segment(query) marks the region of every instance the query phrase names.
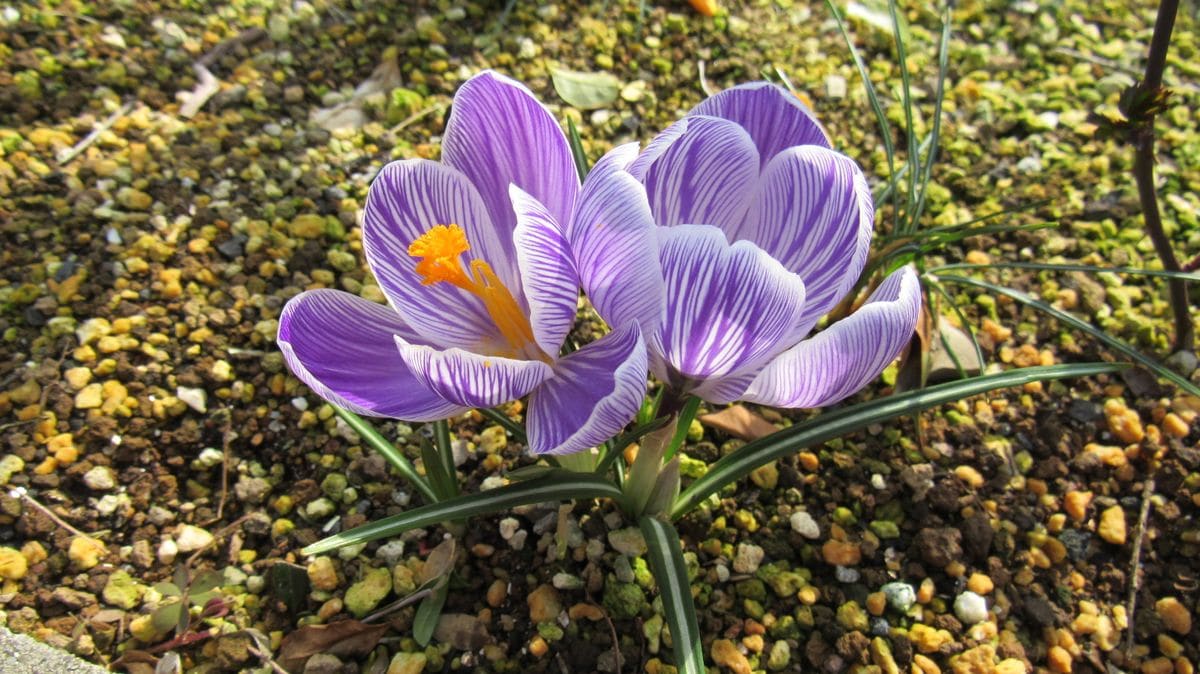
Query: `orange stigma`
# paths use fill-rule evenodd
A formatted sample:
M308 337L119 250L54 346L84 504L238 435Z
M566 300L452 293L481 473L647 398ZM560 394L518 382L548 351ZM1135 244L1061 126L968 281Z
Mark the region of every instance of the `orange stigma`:
M421 284L426 285L446 282L479 297L509 348L497 355L540 359L549 362L549 358L536 344L531 325L515 298L485 261L476 259L470 262L470 275L463 266L460 256L471 248L463 228L456 224L434 226L411 243L407 251L410 256L420 258L415 270L421 277Z

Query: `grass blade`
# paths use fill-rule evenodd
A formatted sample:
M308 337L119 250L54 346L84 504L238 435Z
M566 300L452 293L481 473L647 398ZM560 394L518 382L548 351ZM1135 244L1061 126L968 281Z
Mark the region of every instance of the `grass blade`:
M948 69L949 43L950 37L950 9L948 4L943 10L941 39L939 43L938 60L938 75L935 93L934 110L932 129L930 134L931 142L925 161L924 172L921 178L918 198L916 207L910 218L914 228L918 225L926 203L927 189L932 177L932 171L936 159L940 137L942 111L945 95L945 85Z
M1106 267L1091 265L1045 263L1023 262L997 262L984 264L955 263L943 265L929 272L934 274L949 270L1018 269L1022 269L1061 272L1109 273L1148 276L1168 278L1176 278L1193 282L1200 282L1200 273L1125 267Z
M920 165L920 151L914 123L911 81L907 65L907 49L902 31L896 0L888 0L888 7L893 26L894 39L897 51L897 64L900 70L902 87L902 104L905 112L906 134L908 142L907 163L909 167L909 183L905 213L907 222L903 223L903 231L915 231L916 223L911 217L915 209L917 196Z
M324 539L304 548L301 554L312 555L326 552L348 545L394 536L409 530L447 521L460 520L510 509L517 506L553 501L606 497L615 499L621 497L620 489L601 477L564 471L554 471L542 478L511 484L487 491L468 494L417 508L413 510L369 523Z
M568 137L569 145L578 175L581 182L585 179L590 169L589 162L582 144L581 138L573 119L568 118Z
M1039 310L1083 332L1128 357L1149 370L1159 377L1170 381L1193 396L1200 396L1200 388L1193 384L1187 379L1125 342L1109 334L1097 327L1049 304L1036 299L1020 291L977 279L953 275L938 274L934 277L943 282L955 283L973 286L1006 296L1016 301Z
M890 419L999 388L1018 386L1034 381L1094 375L1116 371L1128 366L1120 363L1087 363L1026 368L952 382L917 391L887 397L829 412L745 445L712 465L707 473L687 487L681 494L672 511L672 519L677 519L725 486L747 475L756 468L805 448Z
M651 517L641 517L638 524L647 543L650 568L658 586L672 640L676 668L679 674L705 674L703 648L685 563L683 558L680 535L670 523Z
M412 627L414 640L422 647L427 646L431 640L435 631L448 595L449 583L443 578L430 595L421 601L415 613Z
M419 474L411 462L391 443L362 418L353 413L334 406L335 413L349 426L369 445L378 452L410 483L420 492L425 500L431 503L438 500L437 496L427 479Z

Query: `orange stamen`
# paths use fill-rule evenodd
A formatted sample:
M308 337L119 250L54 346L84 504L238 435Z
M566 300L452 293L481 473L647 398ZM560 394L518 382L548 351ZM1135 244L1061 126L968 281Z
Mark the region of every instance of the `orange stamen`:
M548 356L537 346L529 320L512 294L484 260L471 260L469 277L459 257L471 248L463 229L456 224L434 226L409 245L408 255L420 258L415 270L421 277L422 284L426 285L447 282L480 298L501 335L510 347L503 355L549 360Z

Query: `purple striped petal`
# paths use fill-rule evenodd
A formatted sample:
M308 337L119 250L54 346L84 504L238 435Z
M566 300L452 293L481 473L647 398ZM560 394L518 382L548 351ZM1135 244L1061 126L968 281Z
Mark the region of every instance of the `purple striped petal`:
M363 220L363 243L368 263L386 296L405 320L427 343L445 347L478 348L483 344L503 341L481 301L475 296L448 283L425 285L415 270L418 260L408 255L408 246L429 229L440 224L458 224L466 233L471 249L463 255L464 269L473 258L485 259L521 303L523 298L515 256L511 257L512 241L503 242L494 228L478 192L463 174L452 168L431 161L415 159L393 162L383 168L369 189Z
M688 115L706 115L730 120L743 127L752 139L764 166L777 154L787 148L799 145L817 145L829 148L831 143L810 109L794 95L783 88L767 82L752 82L729 88L703 101L690 111Z
M578 268L581 284L600 316L612 327L634 321L639 323L643 332L648 334L656 328L664 302L663 280L659 264L656 229L644 188L630 175L616 166L629 154L618 147L626 156L610 159L608 155L601 159L585 181L578 208L570 229L570 241Z
M652 145L645 154L654 158L646 168L643 180L656 223L661 226L673 226L683 224L707 224L729 229L742 221L747 207L746 199L759 176L759 157L750 138L736 123L712 117L688 117L675 124L684 128L666 147ZM666 137L672 137L674 131L669 130Z
M667 377L663 380L677 388L686 388L691 381L719 378L751 371L794 343L793 329L804 305L804 282L751 242L728 243L722 230L701 224L659 229L660 255L668 300L659 330L648 340L648 348L665 362L654 369Z
M468 407L492 407L523 397L553 374L551 366L543 362L511 359L498 356L487 356L456 348L442 350L408 342L398 336L395 341L405 362L415 375L420 384L446 399Z
M390 417L413 421L432 421L462 413L466 408L445 400L420 383L401 357L395 342L396 336L414 340L419 338L392 309L340 291L323 289L304 292L288 301L280 318L278 344L291 371L322 398L333 404L361 415Z
M865 264L873 229L874 213L870 191L859 167L845 155L821 147L807 146L789 148L778 155L769 163L760 181L744 222L731 232L732 238L753 241L782 263L784 267L802 277L807 291L804 334L846 294L860 275Z
M647 364L646 350L636 323L630 323L622 328L590 344L558 361L554 367L554 376L532 392L529 399L528 428L529 449L536 454L564 454L577 452L598 445L617 433L635 416L645 396Z
M559 223L537 200L514 185L509 189L517 219L514 239L522 277L522 284L530 309L530 322L538 345L546 354L557 354L576 317L579 292L579 282L569 245L560 230Z
M877 376L894 360L913 333L921 303L920 285L914 269L904 267L887 278L858 311L784 353L767 365L743 397L747 401L778 407L805 408L825 406L839 401L856 392Z
M514 184L541 202L558 222L568 222L579 187L579 181L567 140L557 121L523 84L492 71L484 71L464 83L456 94L442 142L442 161L464 173L479 190L495 228L506 241L510 258L514 252L509 237L517 224L508 195L509 184Z

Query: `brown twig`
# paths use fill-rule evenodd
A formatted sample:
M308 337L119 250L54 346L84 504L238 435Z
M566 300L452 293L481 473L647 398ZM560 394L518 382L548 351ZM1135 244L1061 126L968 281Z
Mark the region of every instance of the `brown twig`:
M1146 533L1148 519L1151 508L1155 482L1152 474L1145 479L1141 496L1141 504L1136 528L1128 573L1128 592L1126 604L1126 614L1129 626L1125 636L1124 653L1127 659L1131 657L1134 644L1134 612L1136 608L1138 592L1140 588L1140 561L1142 548Z
M58 516L47 507L43 505L32 497L24 487L17 487L10 491L10 495L15 498L21 498L41 512L49 518L55 523L77 536L95 539L94 535L85 533L77 529Z
M1154 182L1155 146L1154 122L1158 109L1151 103L1140 110L1135 110L1136 115L1131 118L1132 138L1135 150L1133 172L1136 181L1146 229L1165 270L1180 272L1181 268L1163 228ZM1162 101L1162 80L1167 51L1179 4L1178 0L1161 0L1149 49L1144 79L1134 87L1133 101ZM1173 351L1193 351L1195 334L1190 314L1186 280L1171 277L1168 281L1170 302L1174 319L1174 333Z
M221 492L216 513L214 517L202 526L221 520L223 516L223 511L227 501L228 495L229 452L232 440L236 435L232 429L232 415L228 407L222 409L217 413L224 417L224 422L222 428L222 457Z

